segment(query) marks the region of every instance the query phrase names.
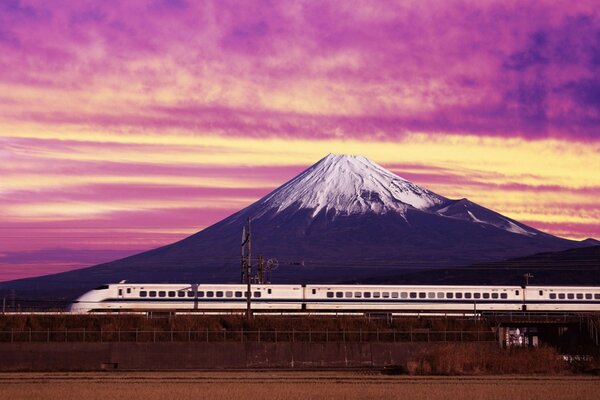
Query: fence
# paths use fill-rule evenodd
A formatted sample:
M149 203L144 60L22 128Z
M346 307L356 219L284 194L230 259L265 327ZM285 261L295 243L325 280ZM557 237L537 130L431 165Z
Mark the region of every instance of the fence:
M353 342L492 342L497 340L496 333L492 331L442 331L418 330L404 331L388 330L366 331L347 331L343 330L329 331L263 330L224 330L218 331L206 330L202 331L196 330L88 330L20 330L0 331L0 342L16 343L21 342L201 342Z

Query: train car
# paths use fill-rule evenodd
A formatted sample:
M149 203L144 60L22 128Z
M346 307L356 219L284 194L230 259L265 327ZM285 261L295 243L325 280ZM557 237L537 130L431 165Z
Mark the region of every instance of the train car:
M420 312L471 312L496 311L517 311L522 309L523 299L523 288L516 286L511 287L497 286L424 286L360 285L307 285L305 289L304 299L307 311L335 311Z
M209 285L171 284L148 284L121 283L100 286L95 289L84 294L71 304L70 311L74 313L84 313L98 311L237 311L245 310L247 305L246 293L247 285L235 284L213 284ZM253 285L251 294L252 308L256 310L281 311L292 311L302 309L303 297L302 285Z
M581 312L600 311L600 287L574 287L542 286L528 286L524 291L523 310L532 311L549 312L553 311L572 312L572 311Z
M583 287L529 286L525 288L518 286L452 286L342 285L288 285L256 284L252 286L251 301L253 310L267 312L354 313L468 313L525 311L538 312L579 312L600 311L600 287ZM247 308L246 292L247 286L239 284L136 284L123 282L118 284L103 285L79 297L70 307L70 311L75 313L120 311L213 312L241 312Z

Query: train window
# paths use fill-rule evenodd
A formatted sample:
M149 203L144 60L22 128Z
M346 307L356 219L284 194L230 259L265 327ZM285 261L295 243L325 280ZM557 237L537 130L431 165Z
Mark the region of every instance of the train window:
M463 293L459 292L456 293L456 298L459 299L461 299L463 297Z
M563 293L559 293L558 295L559 299L565 299L565 294Z
M520 293L520 291L519 290L515 290L515 295L517 295L517 297ZM540 290L540 295L542 295L542 293Z
M539 290L539 296L543 296L543 290ZM518 293L517 294L518 296Z
M408 298L408 293L406 292L401 292L400 297L404 299Z
M385 298L389 298L390 296L389 292L382 292L382 297Z
M507 293L501 293L500 296L501 299L506 299L508 298Z
M410 298L415 298L417 297L417 293L415 292L410 292Z
M354 295L355 298L361 298L362 296L362 292L355 292Z
M332 298L334 297L334 293L332 292L327 292L326 294L327 298Z
M130 294L131 292L131 288L127 288L126 290L127 294Z
M352 294L353 296L352 292L345 292L345 297L348 298L352 298Z
M256 298L260 298L261 296L261 292L259 291L255 291L254 293L254 297Z
M233 298L233 292L231 291L226 291L225 293L225 297L231 298L232 296Z
M371 297L371 293L369 292L364 292L364 298L369 298Z
M193 291L188 291L187 293L187 297L195 297L195 295Z
M600 299L600 293L595 293L594 295L594 299L596 299L596 300Z
M465 297L466 299L470 299L472 296L472 294L470 293L465 293Z
M588 300L592 299L592 294L590 293L586 293L585 296L586 300Z
M169 291L168 293L168 297L175 297L176 295L175 291Z
M336 292L336 298L342 298L343 296L343 292Z
M109 289L109 285L102 285L100 286L95 288L94 290L104 290Z
M557 295L556 297L556 293L550 293L549 296L549 298L554 300L555 298L556 300Z
M473 296L475 299L479 299L481 298L481 294L479 293L474 293Z
M240 291L236 291L235 293L235 297L240 298L242 297L242 292Z
M583 299L583 294L581 293L577 293L576 296L577 299Z
M492 293L491 295L492 299L498 299L499 296L498 293Z
M140 291L140 297L147 297L147 291Z
M156 291L149 291L149 297L156 297Z
M272 294L272 290L270 287L267 291L268 294Z
M444 293L442 292L437 292L437 298L439 299L443 299L444 297Z
M483 293L482 295L483 299L488 299L490 298L490 294L488 293Z
M118 289L118 295L121 296L123 295L123 290L122 289Z
M186 292L182 291L178 291L177 293L178 297L184 297L186 296Z
M316 289L312 289L312 293L313 295L316 294Z
M159 291L158 293L159 297L166 297L166 291Z
M398 298L399 296L398 292L392 292L391 295L392 298Z
M574 299L574 294L572 293L568 293L567 295L567 299L571 299L570 300Z
M380 292L374 292L373 294L373 298L380 298Z
M447 292L446 294L446 298L449 299L453 299L454 297L454 293L450 292Z
M427 297L431 299L435 298L435 293L433 292L429 292L427 295Z
M424 292L419 292L418 296L420 297L418 298L426 298L426 293Z
M220 297L219 298L223 297L224 294L223 291L217 291L216 293L216 297Z
M214 297L214 292L212 291L207 291L206 293L206 297L210 297L210 298Z

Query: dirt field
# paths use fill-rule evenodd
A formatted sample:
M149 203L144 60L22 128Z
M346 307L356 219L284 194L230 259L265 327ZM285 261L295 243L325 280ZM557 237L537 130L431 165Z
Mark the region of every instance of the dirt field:
M0 374L0 399L18 400L23 399L83 399L90 400L97 399L108 400L117 399L140 400L168 399L187 400L209 399L213 400L230 399L258 400L273 399L291 400L330 399L408 399L413 400L460 399L497 400L516 399L564 400L575 399L599 399L600 379L592 377L559 376L551 377L532 376L524 377L423 377L389 376L372 373L348 372L201 372L141 373L107 372L103 373L12 373Z

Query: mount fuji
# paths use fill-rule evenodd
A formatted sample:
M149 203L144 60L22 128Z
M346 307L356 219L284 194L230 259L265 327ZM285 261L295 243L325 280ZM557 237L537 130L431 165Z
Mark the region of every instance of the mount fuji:
M280 268L273 273L273 281L279 283L344 282L398 275L398 273L434 268L444 268L493 261L539 253L593 245L596 241L572 241L547 234L465 199L452 200L409 182L364 157L330 154L291 180L256 202L223 220L195 234L175 243L119 260L79 270L0 284L1 289L12 288L21 292L31 290L60 292L66 296L73 296L98 284L123 280L135 282L237 282L240 278L240 243L242 227L248 217L252 222L252 254L279 259Z

